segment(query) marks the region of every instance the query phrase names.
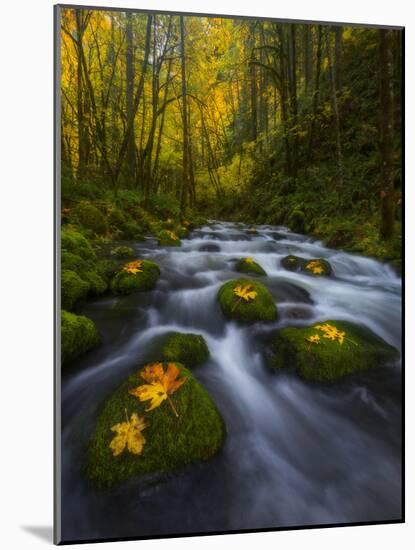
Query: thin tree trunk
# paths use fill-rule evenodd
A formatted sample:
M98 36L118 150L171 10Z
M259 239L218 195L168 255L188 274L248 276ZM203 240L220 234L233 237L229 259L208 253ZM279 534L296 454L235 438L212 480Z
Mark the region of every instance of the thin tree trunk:
M381 217L380 234L383 239L387 239L392 237L394 233L395 211L394 175L393 164L393 104L394 100L393 85L393 65L392 42L392 30L381 29L379 32L380 36L380 102L381 106L380 113L380 134L382 166L381 168L382 178L381 203Z
M317 111L319 103L320 87L321 62L322 52L322 28L319 24L318 29L317 45L316 62L315 83L313 97L313 108L309 136L309 142L308 159L311 160L312 156L313 144L315 125L315 120L317 115Z
M339 191L339 198L341 195L341 190L343 189L344 179L342 144L340 126L340 119L338 107L336 84L331 50L330 37L330 32L328 28L326 31L326 45L328 61L329 74L330 78L332 102L334 116L335 128L336 152L337 161L338 181L337 187Z
M180 204L181 208L181 212L183 215L186 209L187 196L189 189L189 165L188 167L189 157L188 130L187 103L186 67L185 52L185 29L183 16L180 16L180 27L181 49L181 75L182 97L182 113L183 135L183 179L181 189Z
M132 16L131 12L127 12L126 15L126 114L127 120L131 120L133 117L133 101L134 79L134 58L133 37ZM134 127L133 125L128 139L127 150L127 171L130 182L135 182L136 163L135 152L135 136Z

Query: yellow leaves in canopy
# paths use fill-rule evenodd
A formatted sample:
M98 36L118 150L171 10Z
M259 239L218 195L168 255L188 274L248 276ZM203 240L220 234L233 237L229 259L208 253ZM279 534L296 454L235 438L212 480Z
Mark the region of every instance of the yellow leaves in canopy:
M132 274L136 274L140 272L143 272L143 269L141 269L142 265L142 260L137 260L128 263L124 265L122 271L125 272Z
M137 455L141 454L146 440L145 439L142 433L146 426L144 418L140 417L134 412L129 420L126 410L126 421L116 424L111 427L111 431L116 432L117 435L111 441L109 446L113 452L113 456L118 456L126 449L131 453Z
M249 284L245 284L247 285L237 285L233 290L234 294L240 298L248 302L251 300L255 300L257 296L257 292L254 289L253 285Z
M150 401L150 405L146 410L147 412L160 406L164 400L168 401L175 415L179 416L170 396L179 389L186 380L185 376L179 379L180 371L175 363L169 363L165 372L162 363L153 363L145 366L139 374L148 383L129 390L129 393L142 401Z
M326 323L322 325L316 325L315 328L323 332L323 337L333 341L337 341L341 344L343 344L346 333L343 331L339 331L335 326L328 324L330 323Z
M325 272L318 260L314 260L309 262L308 262L305 267L309 270L313 272L313 274L319 275Z

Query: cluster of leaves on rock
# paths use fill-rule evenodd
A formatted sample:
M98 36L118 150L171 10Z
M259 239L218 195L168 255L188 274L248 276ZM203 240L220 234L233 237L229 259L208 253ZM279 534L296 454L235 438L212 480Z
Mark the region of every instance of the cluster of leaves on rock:
M175 363L167 363L166 371L163 367L163 363L154 363L146 365L139 373L140 377L148 384L141 384L135 388L129 390L129 394L133 395L143 402L150 401L150 406L145 410L148 412L160 406L166 399L176 417L180 416L179 415L171 397L186 381L185 377L179 378L180 372ZM112 426L111 430L117 434L109 444L114 456L119 456L126 448L130 453L138 455L142 453L144 445L146 441L142 432L147 426L144 417L140 417L134 412L129 420L126 410L126 421Z

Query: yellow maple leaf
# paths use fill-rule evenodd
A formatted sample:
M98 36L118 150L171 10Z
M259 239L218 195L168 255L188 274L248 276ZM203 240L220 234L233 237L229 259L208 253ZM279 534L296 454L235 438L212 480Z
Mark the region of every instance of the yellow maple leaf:
M141 260L137 260L128 263L123 266L122 271L132 274L136 274L140 272L143 272L142 265L143 261Z
M323 332L323 337L329 339L333 341L337 340L340 344L343 344L346 333L343 331L338 330L335 326L328 324L330 323L326 323L322 325L316 325L315 328Z
M249 284L245 284L247 285L237 285L233 290L234 294L240 298L248 302L251 300L255 300L256 296L257 298L257 293L254 289L253 285Z
M140 399L140 401L150 401L150 405L146 410L147 412L160 406L164 400L168 401L175 415L178 416L177 411L170 397L174 392L178 390L187 379L185 377L179 378L180 372L175 363L169 363L165 372L162 363L153 363L145 366L139 374L148 383L129 390L129 393Z
M320 337L317 333L316 335L311 335L310 337L306 338L307 341L314 344L321 344Z
M113 452L113 456L118 456L126 449L133 454L137 455L141 454L146 440L145 439L142 433L146 426L145 422L143 417L139 417L136 413L132 414L129 420L126 410L127 421L118 423L111 427L111 431L116 432L117 435L111 441L109 446Z
M246 258L245 257L244 261L249 264L253 264L254 262L254 260L250 257Z
M321 264L318 260L315 260L308 262L305 267L309 270L313 272L313 274L317 274L318 275L324 273L324 270Z

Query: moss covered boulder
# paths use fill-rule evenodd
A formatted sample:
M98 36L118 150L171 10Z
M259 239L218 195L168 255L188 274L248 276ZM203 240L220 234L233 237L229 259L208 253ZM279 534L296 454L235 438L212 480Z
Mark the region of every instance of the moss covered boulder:
M332 273L332 268L329 262L323 258L307 259L302 258L294 255L288 255L281 259L281 264L284 269L291 271L299 271L308 275L316 277L325 276L330 276Z
M256 281L247 279L237 279L226 282L219 290L218 299L224 316L228 319L235 320L246 323L253 323L258 321L267 322L271 322L277 320L277 307L271 294L267 288L262 284Z
M109 487L132 478L147 478L150 474L159 477L192 463L208 459L217 453L223 444L225 433L224 423L219 412L210 396L202 386L183 365L176 363L180 376L186 378L186 382L170 396L173 406L166 400L151 411L146 411L149 407L148 402L142 402L128 391L149 382L144 381L138 373L131 375L103 404L88 449L85 472L88 478L98 487ZM134 454L125 449L115 457L110 445L116 434L110 430L112 426L126 421L126 410L129 417L135 413L144 420L146 426L142 432L145 439L141 454ZM173 407L178 415L173 412Z
M244 273L265 276L267 275L264 269L256 262L252 258L248 257L247 258L243 258L237 261L235 268L238 271Z
M133 258L135 254L134 249L130 247L126 246L120 246L115 248L112 252L112 254L116 256L118 258L124 259L125 258Z
M163 358L167 361L176 361L182 363L189 368L194 367L208 360L210 355L208 347L203 337L197 334L190 334L174 332L169 335L163 346L162 350Z
M172 231L167 230L163 230L158 233L157 237L158 243L161 246L173 246L180 247L181 243L180 239L177 234Z
M86 260L77 255L70 252L62 252L61 261L62 270L75 272L78 276L81 279L88 284L88 294L97 295L103 294L108 289L108 283L106 279L99 270L96 260Z
M61 362L63 367L72 360L95 346L99 341L99 336L97 330L93 321L85 316L81 316L65 311L61 311Z
M91 245L87 239L79 232L69 227L63 227L61 233L61 246L62 254L65 252L69 252L82 258L86 260L93 260L97 257Z
M63 270L61 274L61 305L64 310L72 310L76 304L82 301L86 298L90 287L88 282L84 281L76 272L69 270Z
M135 260L124 265L111 281L111 289L115 294L126 295L139 291L145 291L152 290L155 286L160 275L160 267L155 263L148 260Z
M329 320L316 323L311 326L302 328L290 327L280 330L275 337L272 345L275 354L271 360L270 365L276 369L288 369L293 370L302 377L308 380L319 381L333 381L353 373L386 365L398 357L398 351L366 328L345 321Z
M74 214L75 214L80 224L90 230L99 235L105 234L107 230L107 224L106 219L102 212L95 206L87 202L82 202L78 204L74 210Z

